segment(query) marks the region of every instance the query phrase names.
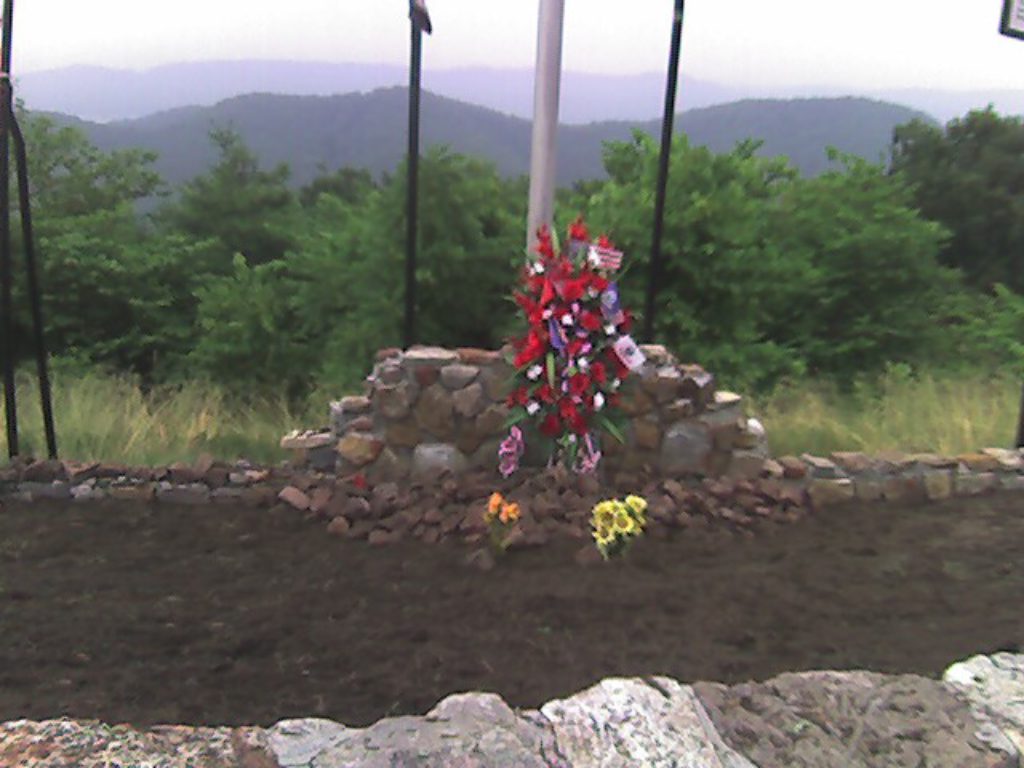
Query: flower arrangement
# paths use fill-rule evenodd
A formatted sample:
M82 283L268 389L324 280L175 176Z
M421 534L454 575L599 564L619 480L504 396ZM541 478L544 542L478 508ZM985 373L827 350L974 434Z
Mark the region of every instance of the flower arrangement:
M489 498L487 508L484 514L484 520L488 527L489 535L492 548L497 552L504 552L507 547L508 535L521 515L519 504L507 501L499 492L494 492Z
M623 437L608 412L619 405L619 389L629 373L642 365L645 357L629 335L634 316L622 306L613 274L621 268L623 256L605 236L592 241L581 217L570 226L567 247L558 253L548 228L538 230L538 243L522 274L522 289L513 295L528 324L527 334L513 340L515 381L507 402L512 430L499 451L499 469L505 477L516 471L525 447L522 431L514 425L532 418L540 434L552 442L551 462L560 461L580 474L595 471L602 457L595 436L595 429L602 428L621 441Z
M614 499L602 501L595 505L592 511L591 523L592 535L598 549L605 561L626 551L634 538L642 534L646 526L646 516L647 502L642 496L630 495L623 500Z

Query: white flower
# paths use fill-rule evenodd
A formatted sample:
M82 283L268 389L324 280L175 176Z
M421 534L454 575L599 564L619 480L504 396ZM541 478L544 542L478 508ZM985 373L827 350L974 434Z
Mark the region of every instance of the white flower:
M572 443L576 443L577 437L574 433L568 435L568 442Z
M540 409L540 405L535 401L528 401L526 405L526 409L527 413L531 416L535 415Z
M600 265L601 261L600 255L595 247L591 246L588 251L588 255L587 259L590 264L595 267Z
M617 378L613 379L611 383L611 387L613 390L617 390L621 385L621 380Z
M532 269L533 274L537 275L541 275L546 271L542 262L538 261L533 264Z
M533 380L537 380L542 375L543 369L541 365L537 364L528 369L527 374L528 379Z
M553 314L553 311L549 308L544 310L542 314L542 318L546 320L551 318Z
M561 321L563 325L568 327L573 325L574 321L572 315L567 313L562 317Z
M608 324L603 327L606 335L610 336L615 334L616 330L616 326L612 324Z
M589 366L589 361L584 357L580 357L577 362L577 367L582 371L586 371Z
M592 299L598 297L599 293L595 288L591 287L587 290L588 297Z
M594 408L596 412L602 409L605 403L605 399L602 393L600 391L594 395Z

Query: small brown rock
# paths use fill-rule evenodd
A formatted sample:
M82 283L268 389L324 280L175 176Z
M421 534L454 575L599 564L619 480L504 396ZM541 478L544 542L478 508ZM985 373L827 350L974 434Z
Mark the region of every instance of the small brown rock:
M799 458L792 456L783 456L778 459L778 462L781 466L783 470L783 476L788 479L800 479L806 476L807 472L807 466Z
M468 365L478 366L483 365L489 365L500 360L502 355L497 351L489 350L485 350L477 348L457 348L456 351L461 362Z
M343 536L347 534L350 529L350 524L346 518L342 516L337 516L327 525L327 532L332 535Z
M437 368L430 366L418 366L413 369L414 377L419 386L423 388L429 387L438 381L439 377L439 372Z
M337 446L337 452L347 461L358 468L371 463L379 456L384 447L384 442L372 435L364 433L351 433L342 437Z
M369 533L368 542L371 546L385 546L394 544L401 540L404 534L402 530L387 531L379 529L375 529Z
M354 521L362 521L370 518L372 514L370 502L365 498L358 496L353 496L346 501L344 511L345 516Z
M29 482L49 483L57 480L61 480L65 479L65 468L61 462L54 460L46 460L44 461L36 461L26 467L22 474L22 480Z
M315 513L319 514L323 512L331 501L334 495L333 487L321 486L314 489L310 497L309 510Z
M182 462L178 462L168 467L168 474L171 482L177 484L190 484L196 482L201 478L202 474L197 472L193 467Z
M310 498L301 490L294 486L288 486L280 491L278 495L278 499L299 511L304 511L310 508Z
M470 419L475 417L482 412L488 403L483 387L480 383L474 383L457 391L452 396L452 402L456 413L464 418Z

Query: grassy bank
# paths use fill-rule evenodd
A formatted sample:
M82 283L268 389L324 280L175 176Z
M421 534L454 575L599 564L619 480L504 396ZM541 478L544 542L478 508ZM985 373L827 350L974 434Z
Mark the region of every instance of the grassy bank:
M1010 447L1015 439L1022 382L1007 375L962 377L946 374L922 374L914 377L905 372L895 371L870 384L856 387L852 393L840 393L833 387L812 382L802 382L780 388L769 396L753 399L747 410L762 419L766 427L771 451L775 456L808 452L820 454L843 450L874 453L883 451L930 452L952 455L985 447Z
M816 382L800 382L781 388L770 395L748 399L748 412L765 422L772 454L827 453L838 450L932 452L953 454L988 446L1010 446L1015 437L1021 382L1007 376L977 376L969 378L928 374L915 377L896 372L846 394ZM328 393L317 393L302 408L291 407L282 399L237 404L214 386L196 383L177 388L145 392L129 378L96 374L56 376L54 388L54 403L61 456L148 465L192 460L203 451L225 459L243 457L262 462L275 462L286 457L278 447L279 438L290 429L321 426L326 420ZM45 446L35 381L27 376L20 380L19 395L22 453L42 456Z
M128 377L90 374L82 376L56 376L53 388L53 401L60 456L81 460L100 460L147 465L191 461L204 451L228 460L242 457L261 462L276 462L286 456L277 446L282 435L294 428L322 425L326 420L326 396L315 412L291 408L283 399L242 403L234 402L216 387L197 383L145 392ZM22 454L45 456L45 441L35 379L19 378L19 422Z

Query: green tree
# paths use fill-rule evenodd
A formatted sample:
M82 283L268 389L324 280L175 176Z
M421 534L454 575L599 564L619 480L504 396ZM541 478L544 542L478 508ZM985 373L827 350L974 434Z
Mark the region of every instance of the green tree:
M19 116L27 144L39 272L49 351L149 376L172 365L192 345L194 262L205 258L205 245L171 235L155 236L136 212L137 203L161 191L161 180L151 167L155 155L141 151L101 152L77 128L58 126L52 119L22 111ZM17 279L15 300L21 355L28 354L29 326L28 303L23 280Z
M842 169L827 172L815 178L794 180L780 197L772 240L801 270L787 301L778 306L769 319L768 333L802 356L811 372L838 375L848 380L862 373L880 372L888 362L925 362L936 355L942 341L940 324L950 306L949 298L962 290L959 274L938 264L937 255L947 234L940 225L923 219L915 209L912 190L901 176L887 175L884 168L853 157L832 153L831 160L842 162Z
M939 254L943 264L961 269L969 284L988 291L998 282L1024 293L1024 125L1019 117L1000 117L991 107L948 122L944 129L918 121L896 128L894 136L892 170L905 176L914 186L914 200L925 217L943 224L952 235Z
M337 386L350 386L367 373L377 348L400 344L404 308L405 202L404 172L400 171L353 204L331 194L321 194L307 210L293 250L283 260L260 265L236 259L234 273L212 280L200 291L199 321L203 332L191 360L197 369L217 380L242 388L286 386L292 394L301 394L318 378ZM486 163L435 149L422 158L421 169L418 336L422 342L452 346L495 346L502 340L503 328L514 316L506 302L522 249L523 203L515 188Z
M177 200L161 211L160 218L170 230L182 232L199 241L213 240L218 245L220 273L230 272L232 255L242 253L252 264L262 264L279 259L294 245L297 226L298 200L288 185L290 171L284 163L269 171L262 170L256 157L234 130L220 128L212 131L210 137L219 154L219 159L211 170L184 185Z
M321 174L299 191L299 201L304 208L312 207L323 194L331 195L350 205L354 205L364 200L376 185L370 172L364 169L341 168L332 173L325 173L321 167Z
M783 160L755 157L757 143L742 143L732 153L716 155L704 147L692 147L681 133L674 140L663 241L664 268L656 305L657 341L664 343L685 359L696 361L741 383L767 382L800 370L801 360L766 332L769 317L782 302L800 268L772 239L772 217L781 190L793 182L795 171ZM605 164L611 180L588 201L591 228L609 233L618 246L625 248L629 272L620 280L624 296L633 308L642 308L648 272L659 149L652 137L636 132L631 142L612 143L606 146Z

